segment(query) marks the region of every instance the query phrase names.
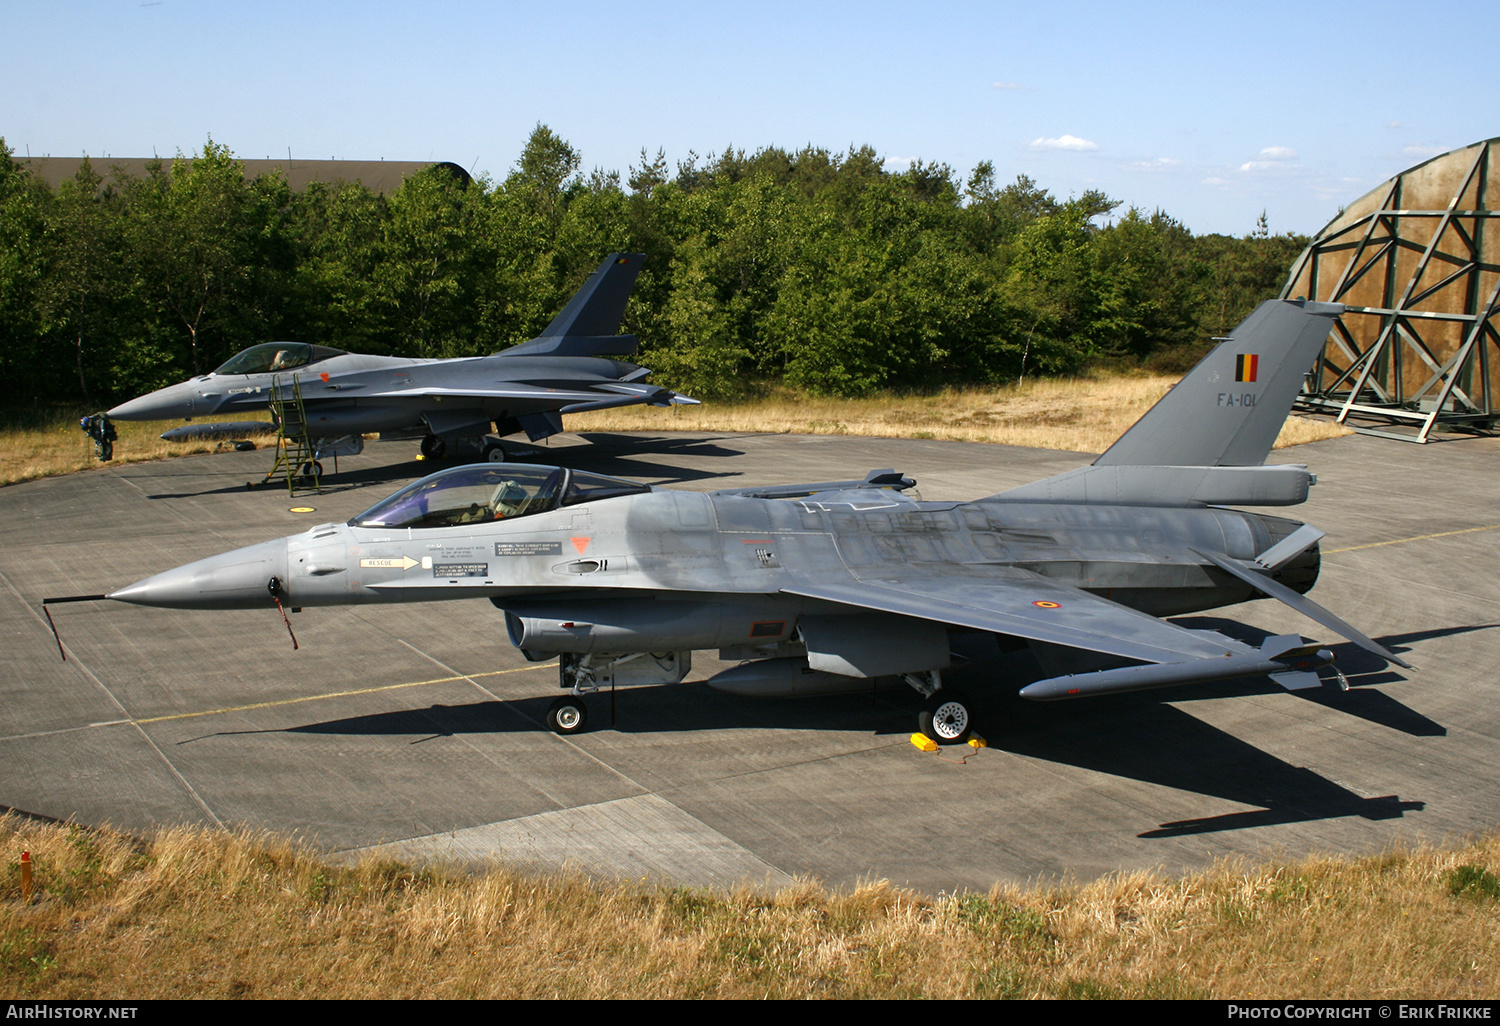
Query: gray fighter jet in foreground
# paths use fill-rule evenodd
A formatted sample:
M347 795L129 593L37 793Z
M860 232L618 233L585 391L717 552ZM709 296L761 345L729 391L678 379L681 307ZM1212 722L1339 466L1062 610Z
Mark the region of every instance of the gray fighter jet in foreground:
M562 431L562 414L638 404L694 404L698 401L645 382L650 370L602 356L634 354L639 341L633 336L615 334L645 255L612 253L539 337L483 358L417 359L356 354L324 346L290 342L263 343L243 351L212 372L131 400L106 412L109 419L130 421L175 419L266 410L277 380L289 395L295 378L305 405L308 433L315 441L373 432L422 434L421 452L426 456L438 456L459 439L478 440L483 458L497 463L506 459L499 437L524 430L533 442Z
M1226 506L1284 506L1303 502L1314 477L1301 465L1263 466L1300 383L1342 306L1274 300L1262 305L1091 466L970 502L923 502L904 494L915 482L893 471L875 471L862 480L700 493L667 490L567 469L515 464L455 467L410 484L358 516L179 567L102 596L124 602L187 609L235 609L486 598L505 615L510 640L532 661L558 657L563 695L552 705L548 724L562 734L585 728L585 695L605 685L676 683L688 673L692 650L718 649L721 658L742 661L707 683L739 694L794 695L868 686L868 678L899 676L926 697L918 728L941 744L968 739L971 715L965 699L942 684L955 632L990 632L1032 648L1048 677L1020 690L1029 699L1049 700L1261 675L1292 689L1316 687L1333 654L1294 635L1273 637L1258 646L1160 619L1271 596L1391 663L1409 665L1305 596L1318 577L1320 531L1310 525Z

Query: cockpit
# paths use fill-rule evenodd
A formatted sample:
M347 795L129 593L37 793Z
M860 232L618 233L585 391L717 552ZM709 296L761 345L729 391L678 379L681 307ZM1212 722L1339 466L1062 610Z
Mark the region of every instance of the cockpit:
M273 342L256 345L242 351L213 371L215 375L268 373L297 368L335 356L346 355L346 351L324 346L293 342Z
M451 468L410 484L349 521L349 526L384 528L433 528L485 523L532 515L574 504L652 491L650 486L585 472L526 464L478 464Z

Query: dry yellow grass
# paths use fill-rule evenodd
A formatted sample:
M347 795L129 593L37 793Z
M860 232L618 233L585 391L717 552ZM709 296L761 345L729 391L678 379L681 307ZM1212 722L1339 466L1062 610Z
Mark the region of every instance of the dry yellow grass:
M594 883L575 877L526 876L500 868L481 875L376 862L336 869L276 838L177 829L141 843L114 833L32 822L13 816L0 820L5 876L0 885L0 992L12 999L563 997L975 997L1414 998L1495 999L1500 990L1500 883L1487 867L1500 867L1500 837L1446 850L1400 849L1358 860L1323 856L1246 868L1227 864L1177 879L1143 873L1112 876L1081 886L997 887L988 893L927 897L879 883L837 894L809 882L771 894L719 894L660 885ZM23 847L34 853L37 895L29 906L19 903L18 858Z
M46 417L34 426L0 428L0 485L9 484L99 467L93 442L79 427L76 416ZM218 443L200 441L176 443L162 442L158 436L164 431L182 424L177 421L167 422L116 422L115 461L121 463L140 462L215 451ZM201 418L205 421L247 419L241 416Z
M574 415L568 419L569 431L686 431L795 433L944 439L1101 453L1175 384L1179 376L1143 374L1036 380L1023 385L983 389L947 389L933 394L845 399L815 398L782 391L755 400L660 409L632 407ZM1291 416L1276 443L1280 447L1353 433L1342 425Z

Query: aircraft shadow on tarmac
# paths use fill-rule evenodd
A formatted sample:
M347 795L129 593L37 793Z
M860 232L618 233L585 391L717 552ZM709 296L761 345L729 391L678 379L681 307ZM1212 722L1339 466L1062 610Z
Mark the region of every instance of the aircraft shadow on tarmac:
M434 464L411 460L386 465L324 473L320 493L299 480L297 494L298 498L310 498L319 494L328 495L374 485L393 485L415 479L432 472ZM153 500L196 498L214 495L240 494L248 490L286 495L285 478L262 479L262 474L246 476L245 484L238 483L189 491L161 492L147 493L146 498Z
M612 476L634 479L643 477L677 484L699 480L734 477L737 473L694 470L665 461L643 458L654 455L675 455L729 457L743 455L743 451L720 445L718 438L638 438L610 435L579 436L601 440L588 447L572 446L558 449L516 446L513 462L549 465L557 464ZM462 460L421 460L413 458L380 465L325 472L321 485L323 495L376 486L394 487L452 466L462 465ZM153 500L193 498L245 492L247 484L255 486L253 490L275 492L285 487L284 478L264 479L263 469L246 474L245 482L199 489L149 493L146 497ZM306 496L319 494L299 486L299 494Z
M1164 691L1155 702L1141 694L1101 697L1089 703L1063 703L1039 709L1019 699L1011 728L992 744L1012 753L1210 796L1260 809L1165 823L1139 837L1160 838L1356 816L1372 820L1399 818L1407 811L1421 811L1426 803L1400 800L1397 796L1365 798L1307 768L1294 766L1169 704L1173 693Z
M1205 696L1206 686L1097 698L1079 702L1032 703L1015 695L1020 682L1007 673L1006 686L997 687L972 680L965 690L990 747L1000 751L1255 807L1244 811L1164 823L1138 837L1163 838L1350 817L1381 821L1424 809L1426 803L1393 796L1366 798L1306 768L1292 765L1171 705L1189 691L1195 698L1281 692L1268 682L1226 682ZM745 699L719 693L698 682L678 685L619 689L613 726L610 694L602 691L590 700L591 731L674 734L714 730L838 730L885 736L909 734L919 698L905 686L855 694L786 700ZM286 733L407 736L418 745L442 736L542 732L550 697L545 695L511 700L400 710L284 728ZM1007 670L1020 669L1030 656L1022 656Z
M559 463L574 469L630 479L648 478L666 483L676 483L739 476L739 471L722 472L690 469L677 465L667 458L653 459L647 457L705 457L728 458L744 455L744 450L720 444L735 436L631 436L600 433L579 434L591 444L586 447L571 447L565 450L540 448L526 461L544 464Z
M1378 690L1374 686L1410 679L1352 642L1327 646L1336 654L1335 665L1344 675L1351 688L1346 693L1331 687L1292 693L1296 698L1335 709L1352 716L1414 736L1447 736L1447 728ZM1177 617L1172 621L1186 628L1214 630L1257 646L1271 634L1236 621L1212 617ZM1393 651L1407 653L1414 642L1496 628L1499 624L1474 624L1383 636L1378 640ZM1217 687L1201 685L1164 692L1173 701L1223 696L1225 687L1236 687L1239 693L1273 692L1277 689L1254 679L1243 682L1225 682Z

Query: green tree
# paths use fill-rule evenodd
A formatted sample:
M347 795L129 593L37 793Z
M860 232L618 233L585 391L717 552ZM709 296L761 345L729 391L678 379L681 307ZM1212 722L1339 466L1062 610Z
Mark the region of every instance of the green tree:
M1293 263L1310 241L1306 236L1285 234L1271 235L1264 212L1250 235L1239 238L1215 234L1198 237L1193 246L1195 258L1206 268L1195 299L1200 336L1224 337L1262 301L1278 296Z
M257 302L268 255L260 244L276 234L277 201L284 188L253 189L244 179L243 167L226 148L209 140L201 153L191 158L179 154L168 172L159 161L148 167L146 177L125 182L125 234L141 288L185 331L187 365L195 375L227 356L236 344L261 333L263 326L246 324L247 313L258 322L264 304ZM220 343L209 347L205 335L217 329Z
M470 198L463 184L442 168L434 167L407 178L390 200L373 276L376 297L391 319L402 353L423 357L473 355L468 345L473 339L472 297L476 264L481 260L475 246L482 238L476 228L475 208L481 196Z
M546 126L538 123L528 140L514 170L505 183L506 188L523 196L534 211L548 219L554 220L561 217L568 197L568 189L581 165L581 156L570 145Z
M103 181L86 156L73 177L63 182L46 211L47 272L39 288L38 303L42 329L48 335L70 338L79 392L85 404L93 404L85 370L87 345L97 335L119 286L114 271L118 265L117 218L112 192L105 193Z
M1193 342L1196 333L1192 305L1202 268L1191 256L1191 235L1177 222L1158 210L1149 219L1134 207L1120 221L1098 233L1093 240L1098 293L1088 332L1100 351L1112 355L1145 356L1156 348Z
M11 151L0 137L0 394L13 399L53 398L46 390L52 366L40 344L41 328L36 311L36 292L45 272L45 216L46 187L12 159Z
M315 183L292 201L287 232L293 251L293 269L287 288L286 332L293 338L362 351L391 354L394 329L378 300L375 278L387 216L386 200L358 183L337 182L333 184Z

